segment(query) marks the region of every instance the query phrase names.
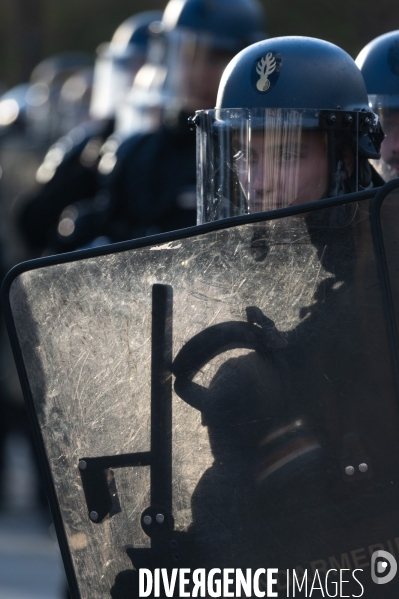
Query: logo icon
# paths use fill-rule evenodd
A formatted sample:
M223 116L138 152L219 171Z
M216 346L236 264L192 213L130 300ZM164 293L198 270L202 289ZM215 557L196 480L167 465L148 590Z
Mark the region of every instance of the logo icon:
M397 572L397 563L395 558L391 554L387 552L382 550L378 550L372 554L371 563L371 573L372 581L377 584L386 584L393 580Z
M260 77L256 85L257 89L262 92L264 92L268 90L270 86L270 82L268 78L276 69L276 59L273 55L272 52L268 52L265 57L260 59L255 70Z

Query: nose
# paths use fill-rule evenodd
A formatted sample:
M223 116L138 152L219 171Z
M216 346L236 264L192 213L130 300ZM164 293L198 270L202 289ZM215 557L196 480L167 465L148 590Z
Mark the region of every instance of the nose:
M273 174L273 169L262 160L251 166L250 181L251 197L250 201L251 209L254 212L264 211L274 209L278 207L277 202L278 177L276 177L276 173Z
M265 175L264 160L258 160L257 162L251 165L252 166L250 174L250 177L252 181L252 185L251 186L257 196L264 194L266 184Z

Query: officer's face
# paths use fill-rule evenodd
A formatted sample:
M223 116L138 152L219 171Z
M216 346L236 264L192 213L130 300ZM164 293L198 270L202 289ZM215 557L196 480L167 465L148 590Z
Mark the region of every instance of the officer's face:
M235 168L242 188L248 200L250 212L257 212L315 201L326 196L328 185L328 168L326 135L321 132L311 132L305 131L292 136L287 140L270 132L266 134L253 132L250 144L249 156L245 155L243 148L235 147L233 142Z
M383 118L383 127L386 137L381 146L381 157L391 168L399 172L399 110L394 112L391 112Z
M183 94L185 97L185 104L184 108L188 111L213 108L216 102L217 93L221 77L225 68L232 58L232 53L213 48L209 45L196 43L198 44L187 45L184 49L182 81L183 87Z

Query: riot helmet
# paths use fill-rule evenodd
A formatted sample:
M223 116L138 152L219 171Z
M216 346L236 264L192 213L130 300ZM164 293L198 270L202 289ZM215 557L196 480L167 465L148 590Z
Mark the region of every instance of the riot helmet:
M165 100L163 92L166 74L166 66L161 62L146 62L139 70L136 75L131 89L124 100L119 106L116 112L115 130L124 137L130 136L136 133L140 133L153 131L157 129L161 123L162 111L165 104Z
M382 124L386 137L381 149L381 159L371 162L385 180L390 180L399 176L399 29L377 37L364 47L357 57L356 62L361 71L365 81L369 100L369 105L378 115Z
M160 21L163 14L159 11L146 11L126 19L117 29L110 43L102 43L97 50L97 56L94 73L93 91L90 112L92 117L98 119L109 119L114 117L117 108L131 88L135 75L144 63L146 58L148 40L151 36L150 26L152 22Z
M86 68L78 71L66 80L61 89L59 102L60 124L60 133L65 134L78 125L88 120L89 116L89 110L93 81L93 68Z
M162 31L166 46L165 56L166 72L164 91L165 103L170 112L182 110L188 112L214 105L220 78L227 64L235 54L247 46L265 37L264 26L264 11L258 0L170 0L166 7L162 23Z
M194 120L197 126L198 186L197 193L198 223L236 215L286 207L353 192L371 186L372 173L368 158L380 158L380 147L383 135L378 116L369 108L366 88L360 72L352 58L340 48L326 41L303 37L279 37L254 44L239 53L228 65L221 80L215 110L198 111Z
M46 141L50 141L63 133L62 120L60 109L61 90L68 79L80 70L93 67L93 60L91 54L76 52L66 52L46 58L38 64L32 72L30 79L31 85L26 94L26 114L28 129L33 136Z

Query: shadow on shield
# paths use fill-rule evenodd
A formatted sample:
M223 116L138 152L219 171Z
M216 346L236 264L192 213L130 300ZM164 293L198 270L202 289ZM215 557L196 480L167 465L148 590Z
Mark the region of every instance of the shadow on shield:
M77 599L126 599L138 596L215 596L207 577L211 571L229 572L227 596L308 596L311 587L374 599L396 597L399 589L396 577L385 585L379 565L372 579L376 551L384 551L399 560L399 408L398 403L399 179L381 188L260 214L236 217L169 234L27 262L10 271L3 288L3 308L48 487L49 497L72 596ZM273 595L268 595L267 569L275 568ZM186 570L183 593L180 583L182 569ZM257 581L247 578L260 571Z

